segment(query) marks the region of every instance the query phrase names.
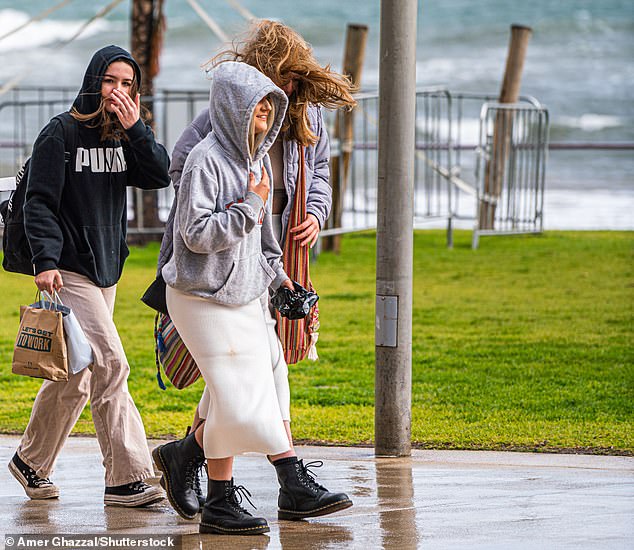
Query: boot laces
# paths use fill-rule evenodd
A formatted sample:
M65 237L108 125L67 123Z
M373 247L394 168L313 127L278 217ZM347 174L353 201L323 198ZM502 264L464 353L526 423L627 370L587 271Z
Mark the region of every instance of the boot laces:
M319 460L306 463L300 462L302 478L306 486L316 491L327 491L327 489L321 485L316 481L316 473L310 468L319 468L323 466L323 461Z
M237 486L236 485L232 485L227 496L228 500L237 511L250 515L248 511L241 505L243 500L243 498L247 500L254 509L258 509L256 507L250 499L252 495L245 487L241 485Z
M187 463L185 474L185 482L186 486L194 490L197 495L202 493L200 481L200 476L205 464L205 459L201 460L194 458Z
M198 496L203 496L203 492L201 486L201 477L206 467L205 463L202 462L195 471L192 485L194 490Z

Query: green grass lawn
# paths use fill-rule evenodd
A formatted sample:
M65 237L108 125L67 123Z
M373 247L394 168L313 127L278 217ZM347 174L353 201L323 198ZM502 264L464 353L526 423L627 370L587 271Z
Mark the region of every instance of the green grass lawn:
M415 447L475 449L570 450L613 454L634 452L634 354L633 349L634 275L634 234L630 232L549 232L543 235L485 238L476 252L470 249L470 232L457 232L453 251L445 248L442 231L420 231L415 234L413 335L412 438ZM320 295L321 327L318 362L305 361L290 368L294 438L300 441L346 444L373 443L375 235L371 233L344 237L341 256L323 253L311 267L315 285ZM153 314L138 298L153 276L158 246L133 249L118 290L116 320L131 366L130 389L140 410L149 436L182 435L189 423L202 388L200 381L189 389L160 391L156 383L152 334ZM17 330L19 305L31 301L36 289L28 277L1 272L0 283L3 298L0 304L0 432L22 432L40 381L10 374L13 341ZM75 433L94 433L88 407L75 428Z

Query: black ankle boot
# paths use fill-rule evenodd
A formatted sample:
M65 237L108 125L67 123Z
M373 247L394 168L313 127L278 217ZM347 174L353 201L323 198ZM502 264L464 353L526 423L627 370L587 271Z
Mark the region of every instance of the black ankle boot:
M208 479L208 496L201 516L200 533L210 533L230 535L253 535L266 533L270 530L265 518L255 518L241 506L243 496L253 505L249 498L250 494L243 486L235 486L233 481L217 481Z
M352 500L344 493L332 493L316 482L314 477L309 468L323 466L323 461L314 461L304 465L303 461L294 457L277 460L274 464L280 486L278 501L278 518L285 520L295 520L326 515L352 506Z
M197 496L199 504L199 512L202 512L202 509L206 501L206 495L203 491L201 487L201 474L204 470L206 473L206 462L205 460L201 466L195 471L194 476L192 483L192 487ZM188 426L186 432L186 436L190 434L191 428L192 427ZM205 421L200 421L197 427L201 425Z
M162 484L165 489L170 503L178 514L187 519L193 519L200 509L200 504L195 489L195 479L205 462L204 451L196 441L193 433L181 440L161 445L153 450L152 455L157 467L163 474Z

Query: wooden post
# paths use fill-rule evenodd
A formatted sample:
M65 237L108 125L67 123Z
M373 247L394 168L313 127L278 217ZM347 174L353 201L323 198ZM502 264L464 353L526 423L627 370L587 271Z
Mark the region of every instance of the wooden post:
M340 155L331 159L332 210L327 224L327 228L337 228L341 227L344 198L348 179L354 136L354 128L353 111L338 111L333 138L340 138ZM352 82L356 87L360 86L363 65L364 61L368 30L367 25L349 24L347 28L343 68L343 74L349 76ZM325 237L322 242L322 250L328 250L340 253L340 235L334 235L329 237Z
M496 203L501 194L505 167L512 130L512 117L510 112L501 112L497 112L494 128L491 154L485 166L484 195L480 202L479 209L479 229L494 229ZM518 102L525 57L532 29L526 26L512 25L511 34L504 77L498 103L513 103Z
M140 92L143 97L152 97L154 93L154 78L158 73L159 69L158 60L160 53L164 19L162 11L163 0L133 0L131 16L131 53L141 68L143 80ZM144 191L138 190L135 194L135 215L134 225L138 228L151 227L149 228L159 227L161 223L158 214L158 195L156 191ZM143 107L147 110L148 122L154 126L153 107L153 100L143 102ZM149 236L139 235L136 241L141 242L146 242L153 239Z

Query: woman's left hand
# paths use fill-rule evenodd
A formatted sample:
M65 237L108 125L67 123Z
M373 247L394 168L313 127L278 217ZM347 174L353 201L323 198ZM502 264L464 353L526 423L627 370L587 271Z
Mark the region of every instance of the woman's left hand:
M283 282L282 282L280 286L283 287L287 288L290 290L294 290L294 287L292 282L291 279L287 279Z
M130 128L140 119L140 96L138 93L134 101L132 99L127 93L115 88L111 95L113 109L124 129L128 130Z
M316 244L320 229L319 223L316 217L312 214L307 214L306 219L300 224L289 230L291 233L295 234L293 238L296 241L301 239L300 246L310 245L310 249Z

